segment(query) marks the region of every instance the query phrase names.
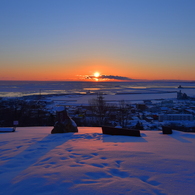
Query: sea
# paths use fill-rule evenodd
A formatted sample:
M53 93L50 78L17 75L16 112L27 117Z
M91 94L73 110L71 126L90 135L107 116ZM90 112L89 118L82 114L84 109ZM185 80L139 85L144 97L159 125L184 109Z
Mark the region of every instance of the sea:
M74 95L83 94L81 95L89 94L93 94L100 93L112 95L125 94L135 94L168 93L174 93L180 91L184 92L188 95L195 96L195 81L190 82L186 81L144 81L116 82L95 82L63 81L0 81L0 97L19 97L35 95Z

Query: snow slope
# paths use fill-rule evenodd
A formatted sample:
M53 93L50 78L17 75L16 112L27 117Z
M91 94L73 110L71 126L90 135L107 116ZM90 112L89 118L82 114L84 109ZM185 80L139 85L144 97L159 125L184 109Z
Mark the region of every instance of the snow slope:
M173 135L165 135L158 131L141 131L142 137L119 136L103 135L100 128L96 127L79 127L79 133L54 134L50 134L52 127L23 127L16 129L16 133L0 133L0 194L12 195L23 194L58 195L68 194L72 195L85 194L89 195L110 194L114 195L131 194L135 195L146 194L182 194L194 194L195 188L194 182L195 178L195 134L173 131Z

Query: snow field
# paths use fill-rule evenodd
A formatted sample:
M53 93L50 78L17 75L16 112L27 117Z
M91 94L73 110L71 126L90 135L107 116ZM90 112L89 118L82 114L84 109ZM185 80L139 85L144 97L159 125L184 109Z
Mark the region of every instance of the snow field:
M15 133L0 133L0 194L53 194L91 194L112 194L116 195L123 194L193 194L195 188L194 184L195 174L195 154L194 150L195 144L195 134L173 131L173 135L164 135L159 131L141 131L142 137L119 136L103 135L100 128L96 127L79 127L79 133L54 134L50 134L52 127L22 127L17 129Z

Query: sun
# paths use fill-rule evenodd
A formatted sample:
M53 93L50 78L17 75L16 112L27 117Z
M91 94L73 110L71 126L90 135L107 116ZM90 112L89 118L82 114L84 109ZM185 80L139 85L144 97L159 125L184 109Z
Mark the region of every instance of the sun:
M94 74L94 78L95 76L96 78L100 76L100 73L99 72L95 72Z

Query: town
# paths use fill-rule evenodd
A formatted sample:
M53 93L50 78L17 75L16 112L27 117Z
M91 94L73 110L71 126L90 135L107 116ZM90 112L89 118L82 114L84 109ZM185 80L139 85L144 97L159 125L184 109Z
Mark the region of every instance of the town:
M129 101L121 100L111 104L104 99L105 94L98 93L96 98L90 99L88 105L71 105L67 103L54 103L54 101L46 96L31 96L16 98L0 98L0 127L8 127L13 126L15 120L18 126L53 126L55 122L55 106L65 106L70 117L76 122L77 126L103 126L101 125L143 130L161 130L163 126L167 126L177 130L192 132L195 132L195 124L194 120L195 116L195 99L187 96L179 91L176 98L174 100L170 99L164 99L156 101L148 100L144 100L140 103L129 103Z

